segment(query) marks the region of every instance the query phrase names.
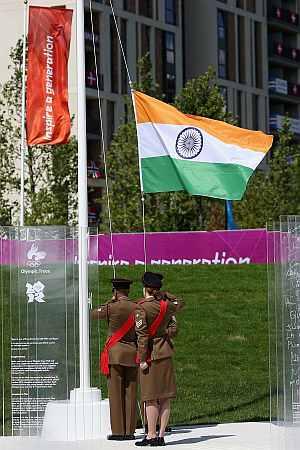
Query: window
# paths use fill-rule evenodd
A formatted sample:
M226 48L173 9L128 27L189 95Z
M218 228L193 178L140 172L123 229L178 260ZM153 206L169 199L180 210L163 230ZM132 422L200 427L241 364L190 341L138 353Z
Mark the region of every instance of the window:
M164 55L165 53L165 60L164 62L165 66L164 70L165 74L165 78L164 91L168 100L171 101L175 95L176 91L176 80L175 57L175 34L171 32L165 32L164 36L165 40L164 44L165 48Z
M247 9L247 11L255 13L256 11L256 0L236 0L236 7L242 9Z
M111 142L115 129L115 102L107 100L107 138L108 146Z
M152 18L153 16L153 0L139 0L139 14L143 16Z
M263 69L262 40L262 24L259 22L255 22L255 67L256 87L262 90L263 86Z
M217 24L218 28L218 74L220 78L226 79L227 77L227 66L226 43L226 17L225 12L219 10L218 13L218 18L217 16L218 22Z
M237 113L238 125L241 127L243 125L242 108L242 95L243 95L242 91L237 91Z
M239 62L238 60L239 83L246 83L246 54L245 33L245 18L242 16L238 16L238 54Z
M177 6L178 8L177 2L178 4L177 0L165 0L165 21L167 24L176 25L177 21Z
M110 31L111 37L110 41L111 49L111 91L115 93L119 92L118 84L119 78L119 47L118 38L113 18L111 15L110 20Z
M227 46L228 68L228 79L232 81L236 81L236 44L235 21L235 15L231 13L227 13L227 27L228 25L227 34Z
M246 0L246 7L249 12L251 12L255 13L256 11L256 0Z
M224 103L224 110L227 111L228 107L228 92L227 87L223 86L221 86L219 87L220 91L221 96L222 95Z
M150 53L150 31L151 31L149 26L142 24L141 27L141 56L143 56L148 53Z
M175 34L171 32L167 32L162 30L157 29L155 39L156 37L156 81L161 88L162 92L165 94L168 101L172 101L176 93L176 65Z
M90 48L88 49L93 49L93 40L92 29L91 16L89 12L85 12L84 19L85 40L85 44ZM96 49L98 49L100 44L100 17L99 13L92 12L92 16L93 28L95 41Z
M127 73L126 69L125 64L122 57L121 64L121 93L123 94L127 94L128 92L128 84ZM121 30L120 28L121 39L125 55L126 58L127 56L127 20L125 19L121 19Z
M86 51L85 54L85 77L86 87L89 88L93 89L97 89L97 75L95 66L95 62L94 53L90 51ZM99 86L100 90L104 90L104 84L103 73L101 73L101 69L99 59L99 53L97 53L97 67L99 82Z
M100 135L100 131L99 112L98 101L93 99L87 99L86 102L86 114L87 118L86 123L86 128L87 134Z
M137 21L135 27L136 34L135 41L136 51L136 55L137 61L140 57L140 39L139 25ZM138 83L139 81L139 68L137 63L136 65L136 79Z
M218 28L218 73L220 78L229 79L227 80L235 81L236 77L236 47L235 24L235 15L231 13L226 12L222 10L218 10L217 26Z
M252 100L252 127L254 130L258 130L259 128L259 96L254 94L253 93Z
M155 29L155 38L156 64L155 66L156 70L156 81L158 85L162 90L163 88L163 82L164 78L163 71L163 57L162 59L164 45L163 47L163 31L159 29Z
M132 13L136 13L136 1L134 0L124 0L124 7L123 5L124 10Z
M86 87L94 89L98 88L97 87L97 83L95 61L93 45L93 37L92 30L90 13L86 12L84 17L85 39L85 69ZM103 73L101 73L100 54L100 15L97 13L93 13L92 20L93 20L94 32L95 45L96 51L97 67L99 79L99 86L102 91L103 89Z

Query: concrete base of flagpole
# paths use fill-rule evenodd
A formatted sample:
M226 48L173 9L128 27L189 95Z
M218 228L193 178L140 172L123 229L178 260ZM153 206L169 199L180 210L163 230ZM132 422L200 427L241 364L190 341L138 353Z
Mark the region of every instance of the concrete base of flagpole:
M86 390L78 389L74 389L70 394L70 400L56 401L49 402L46 408L43 424L41 439L51 441L78 441L104 438L111 433L109 404L108 399L101 400L101 391L96 388L91 388Z

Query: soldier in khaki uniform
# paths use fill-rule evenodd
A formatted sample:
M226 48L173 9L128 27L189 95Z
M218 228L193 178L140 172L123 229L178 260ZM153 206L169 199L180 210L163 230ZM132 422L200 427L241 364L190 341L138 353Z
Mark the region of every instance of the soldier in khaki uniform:
M109 302L92 310L92 319L107 320L108 326L108 337L101 356L101 370L108 378L108 387L110 407L110 414L112 434L108 436L108 440L130 440L135 438L134 435L136 427L137 382L138 370L136 359L137 348L136 341L136 336L134 326L136 303L129 300L128 298L131 281L124 279L113 279L113 297Z
M142 401L146 403L146 411L148 426L148 434L143 440L136 443L137 446L160 446L165 445L164 434L168 423L170 412L170 399L176 397L176 388L172 357L174 350L171 338L177 332L175 315L183 306L183 302L172 294L160 291L162 284L162 275L150 272L145 272L142 280L144 287L144 298L138 301L138 307L135 314L135 324L138 342L138 358L140 365L140 375L141 397ZM159 437L156 436L156 424L160 422Z

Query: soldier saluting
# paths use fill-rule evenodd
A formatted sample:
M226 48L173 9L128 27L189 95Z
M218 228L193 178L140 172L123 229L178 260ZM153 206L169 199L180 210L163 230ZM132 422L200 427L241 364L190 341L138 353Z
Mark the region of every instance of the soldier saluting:
M167 426L170 414L170 399L176 397L176 388L172 357L174 351L171 339L172 331L170 324L176 320L175 315L183 306L183 302L168 292L161 292L163 276L159 274L150 272L145 272L142 279L144 287L144 298L139 301L135 314L135 327L137 335L138 351L138 359L140 366L140 376L141 398L146 406L146 413L148 425L148 433L143 440L136 443L137 446L165 446L164 435ZM159 421L159 436L156 436L156 427Z
M107 437L110 440L130 440L135 438L134 434L136 427L137 380L138 370L136 359L136 354L137 348L136 344L135 323L135 310L137 305L128 298L131 281L126 279L116 279L112 279L113 291L113 297L109 302L92 310L91 314L93 319L107 320L108 326L108 337L101 355L100 365L102 373L108 377L108 388L110 408L110 415L112 434Z

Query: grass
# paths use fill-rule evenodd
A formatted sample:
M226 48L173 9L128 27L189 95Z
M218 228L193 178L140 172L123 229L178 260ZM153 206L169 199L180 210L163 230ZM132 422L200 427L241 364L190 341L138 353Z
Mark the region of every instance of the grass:
M176 351L175 359L178 394L177 399L173 402L171 422L178 424L215 423L244 421L267 420L269 416L268 346L267 301L267 278L265 266L244 265L238 266L210 266L153 266L152 269L163 273L165 278L164 288L184 298L187 307L178 315L179 333L175 343ZM91 332L91 371L93 384L101 387L106 396L106 380L99 376L98 365L99 350L105 339L105 324L93 322ZM111 294L111 286L112 268L100 267L100 280L99 287L95 276L92 281L94 285L94 306L109 298ZM129 277L135 281L132 291L132 298L141 297L141 287L140 280L143 270L143 266L129 267L119 267L117 275L121 277ZM7 344L6 354L1 356L6 362L9 358L10 348ZM9 377L7 372L1 375L7 385ZM5 296L5 277L2 277L2 292ZM7 422L10 414L8 406L6 412Z
M269 416L268 346L267 303L267 279L265 266L206 266L174 266L152 267L153 270L161 270L165 277L165 288L184 298L187 307L178 315L179 333L175 343L176 349L175 361L178 390L178 398L173 402L172 423L188 424L241 421L267 420ZM136 283L133 292L134 296L140 296L141 289L139 281L142 271L139 267L124 267L118 272L118 276L131 277ZM101 269L100 286L107 287L111 271Z

